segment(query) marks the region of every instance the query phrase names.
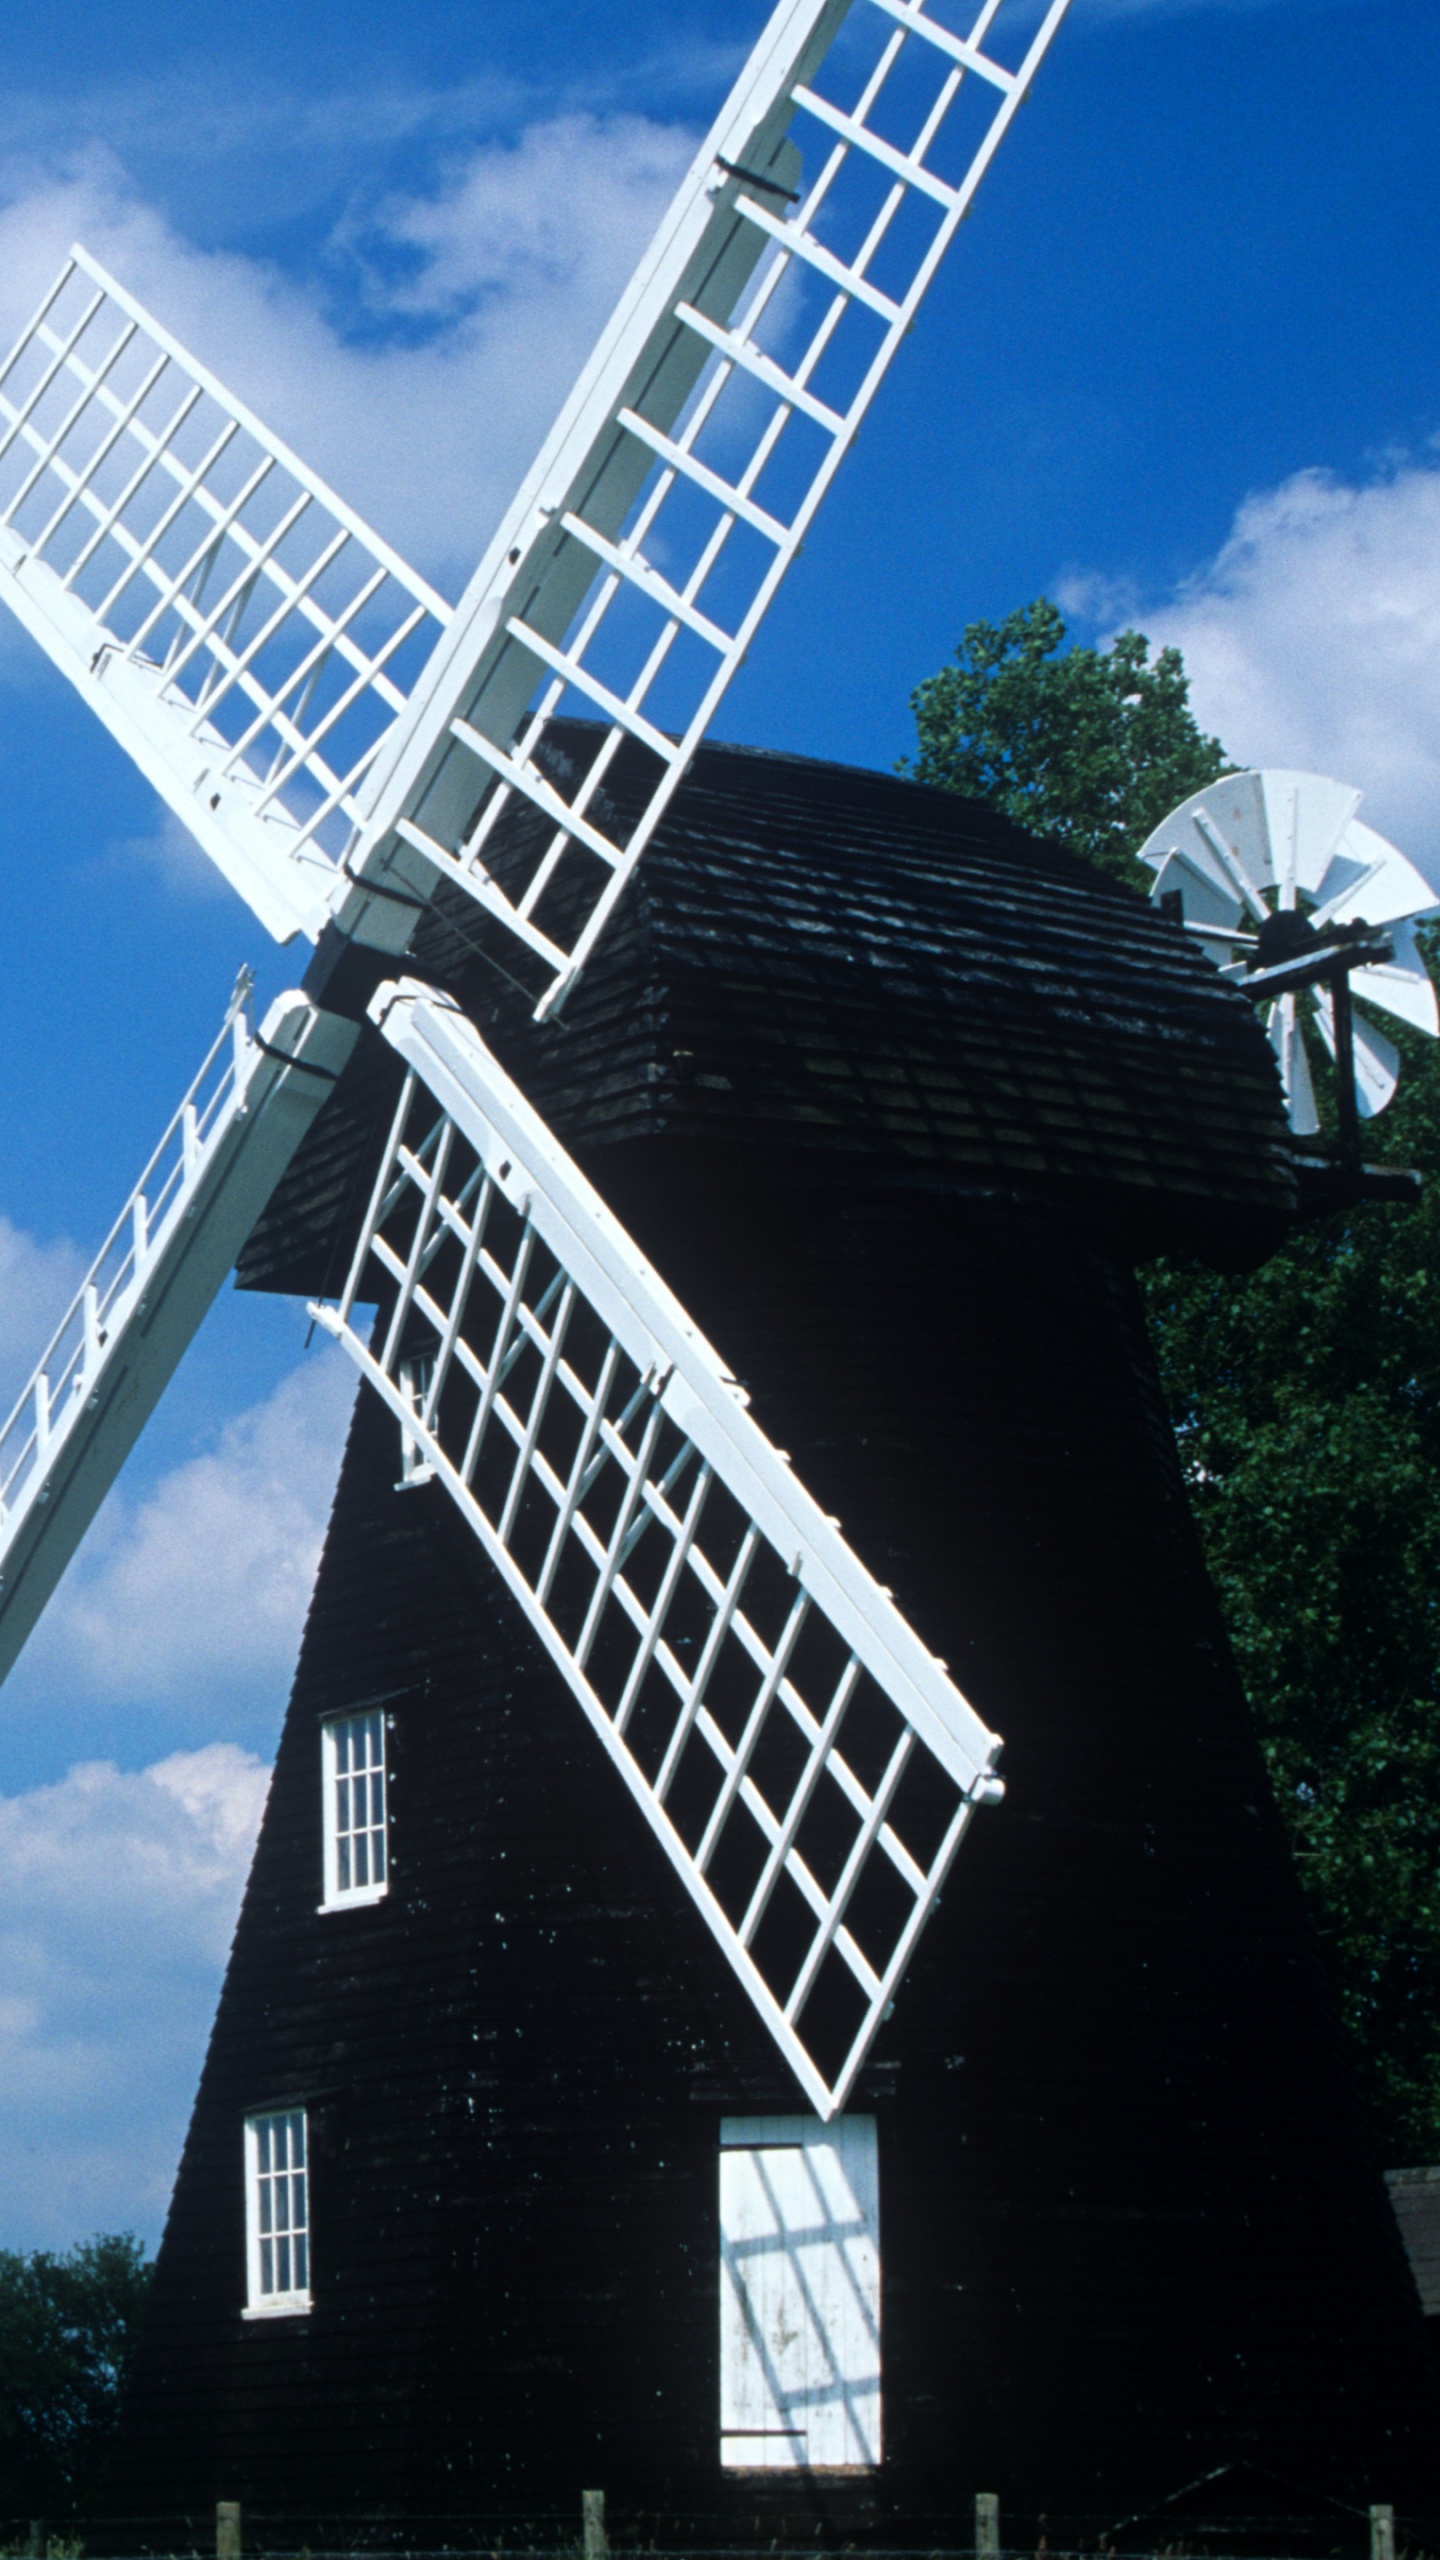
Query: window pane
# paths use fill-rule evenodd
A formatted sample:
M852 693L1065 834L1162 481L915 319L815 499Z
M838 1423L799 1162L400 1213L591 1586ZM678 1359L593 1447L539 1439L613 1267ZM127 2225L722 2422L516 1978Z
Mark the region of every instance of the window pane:
M329 1801L331 1828L328 1845L330 1890L337 1898L383 1888L388 1872L385 1832L387 1813L385 1758L386 1721L380 1711L372 1710L334 1722L329 1728L333 1792Z
M248 2120L247 2156L250 2163L246 2208L253 2308L263 2300L279 2308L291 2297L308 2292L308 2181L306 2172L307 2120L304 2109L287 2109Z

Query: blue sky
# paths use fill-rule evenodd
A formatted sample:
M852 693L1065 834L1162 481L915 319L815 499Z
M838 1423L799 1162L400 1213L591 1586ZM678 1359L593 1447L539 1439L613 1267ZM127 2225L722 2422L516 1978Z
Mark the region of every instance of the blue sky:
M908 694L974 619L1057 593L1086 639L1129 620L1186 648L1198 711L1238 759L1319 766L1364 788L1367 815L1440 875L1440 380L1436 309L1440 15L1413 0L1079 0L721 720L727 736L887 766L909 746ZM762 0L491 0L211 13L141 0L127 11L73 4L63 13L9 12L0 31L0 336L15 330L76 234L438 584L457 592L762 20ZM226 1293L0 1702L0 2245L63 2244L100 2226L158 2233L283 1703L349 1399L332 1354L306 1351L303 1310ZM207 1046L241 958L278 988L304 961L273 949L22 635L0 627L0 1081L0 1394L14 1389Z

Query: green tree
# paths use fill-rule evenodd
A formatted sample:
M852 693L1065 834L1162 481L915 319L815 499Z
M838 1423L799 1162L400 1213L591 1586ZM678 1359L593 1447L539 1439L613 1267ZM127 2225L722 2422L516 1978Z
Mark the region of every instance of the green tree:
M1367 1133L1367 1154L1418 1166L1427 1178L1418 1207L1364 1205L1300 1227L1260 1271L1238 1278L1193 1265L1156 1264L1141 1276L1165 1391L1200 1528L1308 1899L1333 1965L1365 2090L1392 2160L1440 2160L1440 1183L1440 1058L1436 1044L1386 1026L1405 1054L1398 1097ZM996 802L1018 821L1147 886L1133 851L1167 809L1225 767L1220 745L1196 729L1179 654L1166 650L1150 668L1144 636L1128 631L1107 652L1071 647L1057 609L1043 599L997 625L970 625L949 668L913 696L921 752L911 767L921 778Z
M84 2514L93 2499L115 2428L126 2368L148 2289L150 2268L141 2245L130 2235L101 2235L62 2254L0 2251L0 2516L70 2518Z
M1152 665L1145 636L1127 630L1106 651L1066 646L1067 628L1056 605L1043 597L998 623L969 624L951 665L922 683L912 697L919 753L900 770L992 804L1039 834L1056 837L1130 885L1148 890L1149 876L1135 860L1135 849L1173 807L1228 768L1218 741L1201 734L1188 707L1188 683L1179 651L1163 648Z

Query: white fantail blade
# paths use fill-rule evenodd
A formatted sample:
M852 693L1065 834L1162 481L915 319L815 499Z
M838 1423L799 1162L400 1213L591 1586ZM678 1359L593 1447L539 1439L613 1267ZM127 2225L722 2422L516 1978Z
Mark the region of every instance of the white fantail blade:
M1432 1035L1440 1031L1440 1008L1413 929L1413 919L1433 912L1440 902L1416 865L1356 816L1361 793L1329 777L1278 768L1226 776L1189 798L1151 833L1139 856L1157 873L1151 899L1178 892L1185 922L1209 957L1244 985L1237 959L1259 966L1259 954L1226 929L1225 887L1235 900L1234 915L1256 929L1267 915L1293 908L1315 931L1362 922L1387 930L1395 958L1353 972L1354 995ZM1296 1132L1309 1135L1319 1126L1303 1040L1303 1020L1314 1018L1334 1055L1334 1034L1327 1001L1306 993L1271 1008L1270 1031ZM1391 1044L1356 1016L1356 1077L1360 1109L1369 1117L1382 1108L1394 1092L1399 1060Z
M1163 821L1140 850L1139 859L1157 870L1171 848L1205 856L1235 882L1242 881L1271 908L1314 904L1337 844L1362 797L1358 791L1325 778L1280 768L1228 774L1191 796Z
M1440 1034L1440 1011L1435 988L1417 948L1413 925L1404 923L1387 928L1395 950L1394 961L1355 970L1350 977L1354 997L1406 1021L1411 1027L1433 1036Z
M0 1679L6 1675L355 1042L356 1026L318 1011L297 991L276 999L257 1038L243 1009L248 977L231 1005L222 1030L0 1434Z
M83 250L76 248L0 370L0 596L82 694L277 941L322 930L358 819L360 789L449 617L450 607Z
M1187 921L1212 926L1222 938L1229 939L1231 934L1245 930L1247 913L1240 894L1212 855L1203 846L1172 850L1160 858L1155 891L1156 899L1179 892L1184 902Z
M1185 801L1155 829L1140 850L1138 858L1158 872L1169 857L1182 857L1204 877L1226 881L1248 914L1258 920L1261 894L1275 884L1261 775L1247 772L1226 777Z
M992 1771L1000 1745L747 1413L745 1396L713 1349L454 1006L403 980L379 989L370 1013L410 1069L343 1296L311 1310L398 1416L406 1479L438 1479L518 1600L818 2113L839 2111L881 2023L975 1805L1003 1792ZM356 1302L380 1296L374 1332L356 1324Z
M1344 923L1361 920L1373 925L1386 925L1433 910L1438 905L1435 891L1412 862L1374 830L1352 818L1338 838L1315 893L1317 921Z
M561 1001L586 961L760 623L1058 26L1068 0L1036 13L1030 0L939 0L781 0L546 445L503 521L375 774L351 870L406 897L443 875L474 895L547 1011ZM600 733L576 764L546 755L545 730L556 713L598 720ZM626 742L644 766L638 810L622 823L606 796L605 777ZM336 910L343 931L394 949L393 918L372 912L358 889ZM507 810L528 823L496 832Z
M1361 800L1359 791L1325 777L1288 769L1266 768L1258 774L1272 876L1279 892L1277 904L1287 907L1317 900L1334 851Z
M1206 953L1218 967L1227 967L1242 949L1253 945L1256 927L1235 887L1207 848L1194 846L1165 853L1160 859L1153 896L1157 904L1168 895L1180 895L1186 928L1196 935Z
M1296 998L1292 993L1281 997L1272 1009L1267 1031L1279 1065L1283 1087L1288 1098L1290 1123L1298 1135L1311 1135L1318 1131L1320 1125Z
M1362 1118L1374 1117L1389 1104L1397 1087L1400 1067L1399 1054L1391 1042L1357 1011L1352 1015L1352 1040L1357 1107ZM1333 1061L1336 1057L1336 1038L1333 1007L1328 991L1322 990L1317 998L1315 1018L1321 1037Z

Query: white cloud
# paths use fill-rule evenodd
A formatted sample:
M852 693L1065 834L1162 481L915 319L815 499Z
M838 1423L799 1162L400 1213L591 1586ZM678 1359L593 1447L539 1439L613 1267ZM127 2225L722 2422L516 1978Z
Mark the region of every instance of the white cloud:
M241 254L196 248L136 193L114 155L97 143L40 174L26 161L0 167L0 338L18 331L77 237L404 553L453 589L463 581L548 428L655 226L695 145L688 128L639 116L571 113L455 155L442 181L426 193L392 194L366 218L349 217L330 242L329 273L359 292L358 327L343 335L324 306L323 287Z
M152 2240L158 2234L269 1779L263 1763L230 1743L216 1742L128 1774L108 1760L78 1764L58 1783L0 1799L0 2229L0 2246L66 2245L96 2228L135 2228Z
M285 1694L290 1678L321 1548L355 1384L354 1372L339 1352L324 1351L293 1371L265 1401L227 1423L215 1446L172 1470L140 1501L112 1493L30 1644L26 1666L26 1692L58 1688L101 1703L189 1702L212 1725L224 1710Z
M351 225L348 243L363 262L368 237L386 262L371 277L371 297L380 312L434 318L465 316L506 297L528 312L545 295L558 293L582 309L612 305L694 149L684 130L626 114L604 119L576 112L527 128L514 143L488 143L454 165L442 187L429 196L392 195L380 205L363 230ZM412 273L395 275L390 264L398 250L416 260ZM616 246L628 244L624 264L617 272ZM584 188L583 218L577 200L577 178Z
M1409 461L1355 485L1318 470L1301 471L1275 489L1247 498L1220 553L1166 605L1139 616L1155 644L1173 643L1184 653L1196 717L1238 763L1283 765L1328 772L1363 789L1366 818L1435 870L1440 861L1440 466Z
M64 1237L43 1242L0 1213L0 1419L8 1412L84 1276L86 1261L79 1247Z
M105 848L100 867L125 873L147 872L168 892L182 900L209 903L227 900L231 894L221 874L202 851L192 833L168 807L158 808L153 829L143 835L114 840Z

